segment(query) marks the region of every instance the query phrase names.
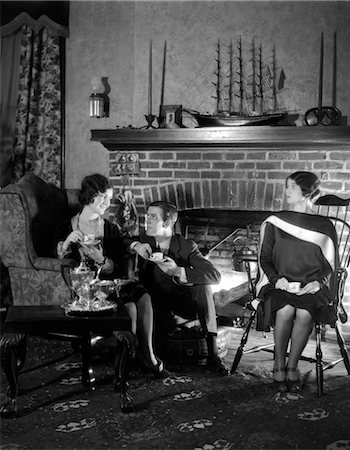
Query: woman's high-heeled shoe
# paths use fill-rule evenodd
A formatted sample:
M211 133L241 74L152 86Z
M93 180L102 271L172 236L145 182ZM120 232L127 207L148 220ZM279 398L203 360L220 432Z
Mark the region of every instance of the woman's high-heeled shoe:
M161 360L156 357L157 361L157 364L151 368L151 370L153 373L154 374L154 378L159 379L163 379L168 377L172 374L164 367L164 363Z
M296 372L298 376L299 377L295 380L290 380L287 376L287 384L290 392L293 393L300 393L302 389L301 383L299 370L295 367L287 367L287 375L289 371L290 372Z
M156 365L152 365L150 362L146 362L143 358L142 356L138 355L139 360L145 368L149 370L154 374L154 378L157 379L163 379L168 377L172 374L164 367L164 364L160 359L156 357L157 363Z
M273 379L274 385L280 393L284 393L288 391L288 387L287 384L286 379L282 380L276 380L274 377ZM281 372L284 373L286 372L286 368L285 367L281 367L279 368L275 368L273 369L273 373L277 373Z

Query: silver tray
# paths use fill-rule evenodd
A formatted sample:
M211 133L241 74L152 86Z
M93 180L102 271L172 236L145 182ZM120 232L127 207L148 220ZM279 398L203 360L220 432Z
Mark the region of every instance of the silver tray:
M108 308L106 308L99 310L90 310L72 309L66 310L66 314L72 316L90 316L88 317L107 315L113 314L116 311L117 307L116 305Z

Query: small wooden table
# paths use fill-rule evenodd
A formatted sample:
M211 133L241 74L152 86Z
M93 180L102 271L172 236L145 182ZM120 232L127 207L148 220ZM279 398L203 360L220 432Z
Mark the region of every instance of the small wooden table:
M0 341L1 359L4 371L9 383L8 394L11 400L1 407L1 417L15 417L17 413L17 405L16 398L19 392L18 375L25 362L26 348L26 335L49 337L61 340L68 340L76 342L80 345L82 358L82 383L87 386L90 391L95 389L95 378L92 363L91 336L114 337L116 346L115 369L116 381L115 390L120 393L121 408L122 412L133 412L133 400L127 392L129 368L129 361L136 348L136 339L131 331L131 319L127 314L122 315L115 312L98 315L82 316L71 316L66 314L63 308L59 306L10 306L6 317L4 330Z

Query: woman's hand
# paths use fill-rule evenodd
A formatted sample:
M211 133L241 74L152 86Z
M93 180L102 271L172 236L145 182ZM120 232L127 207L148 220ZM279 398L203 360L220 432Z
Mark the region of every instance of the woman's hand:
M250 303L251 307L255 310L257 310L259 305L261 301L262 300L256 299L252 300Z
M74 230L68 235L66 239L63 243L63 250L66 251L70 245L72 243L76 243L82 241L83 241L83 233L79 230Z
M321 287L319 282L317 281L313 281L308 283L295 295L297 295L314 294L319 291Z
M101 264L105 259L104 254L103 256L103 251L101 243L100 243L96 245L83 245L81 249L82 253L86 256L94 260L96 263Z
M289 286L289 283L287 279L283 277L279 279L278 279L275 285L275 289L286 290L284 291L288 290Z

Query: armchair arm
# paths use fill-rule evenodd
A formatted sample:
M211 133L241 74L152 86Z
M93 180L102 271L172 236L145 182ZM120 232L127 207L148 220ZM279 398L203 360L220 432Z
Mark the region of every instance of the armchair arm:
M342 301L344 294L345 286L348 273L347 269L339 267L336 269L337 275L337 293L336 291L337 299L337 313L340 320L343 324L347 322L348 318L347 313L345 309Z
M338 300L341 301L344 295L345 284L348 274L347 270L345 268L339 267L336 269L337 279L337 283L338 289L337 293L338 297Z
M56 258L44 257L38 257L33 260L33 267L38 270L44 270L61 272L64 268L73 268L77 264L75 260L67 258L60 259Z

